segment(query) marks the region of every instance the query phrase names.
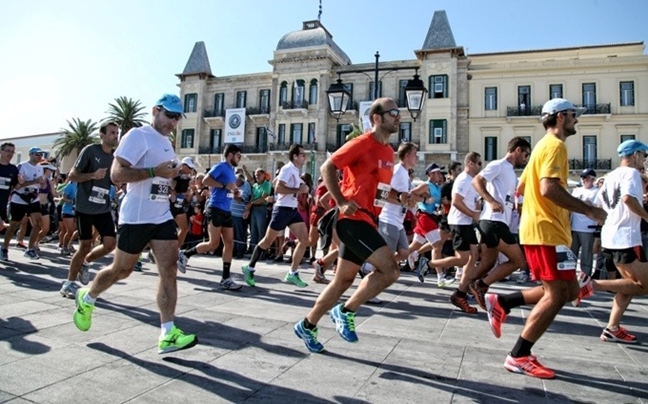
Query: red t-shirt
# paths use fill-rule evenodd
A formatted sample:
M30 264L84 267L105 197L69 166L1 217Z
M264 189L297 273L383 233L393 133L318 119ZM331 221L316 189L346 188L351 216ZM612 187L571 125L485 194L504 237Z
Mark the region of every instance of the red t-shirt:
M203 234L203 225L204 215L201 213L197 213L192 216L191 233L194 235L199 236Z
M375 221L382 209L374 205L379 183L389 186L393 174L394 158L394 151L390 145L377 142L370 131L346 143L330 157L337 169L343 169L343 180L341 186L342 195L347 199L355 201L362 209L350 216L340 214L339 218L346 218L364 221L374 226L376 225ZM366 213L370 211L371 215Z

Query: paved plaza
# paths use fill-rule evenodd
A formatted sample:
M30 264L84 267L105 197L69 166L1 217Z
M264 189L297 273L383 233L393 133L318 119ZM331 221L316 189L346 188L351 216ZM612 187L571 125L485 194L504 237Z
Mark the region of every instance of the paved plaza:
M420 284L413 273L404 273L397 283L380 295L383 304L363 306L356 319L360 341L354 345L339 338L327 316L320 323L320 339L328 351L311 355L292 331L293 324L305 315L325 285L313 284L302 290L281 282L289 265L257 264L257 286L233 292L219 290L221 260L210 256L193 256L186 274L179 274L179 295L176 324L186 332L196 333L201 341L195 348L166 355L157 355L159 320L155 298L157 274L153 265L145 260L144 271L118 283L99 298L89 332L78 331L71 320L75 302L61 297L58 291L67 273L68 258L61 258L51 245L45 245L39 261L28 261L16 248L10 248L10 263L0 262L0 402L135 403L233 402L238 403L533 403L648 403L648 298L637 298L630 306L622 324L639 338L635 346L601 342L599 335L607 321L612 295L604 292L584 302L581 308L565 307L547 333L533 349L543 364L557 371L555 380L541 380L507 372L501 365L517 338L530 307L513 310L499 340L492 335L484 312L466 316L447 301L453 289L439 290L433 281ZM505 293L524 286L499 282L491 290ZM231 270L241 281L240 268L244 261L234 260ZM305 267L301 279L310 280L313 270Z

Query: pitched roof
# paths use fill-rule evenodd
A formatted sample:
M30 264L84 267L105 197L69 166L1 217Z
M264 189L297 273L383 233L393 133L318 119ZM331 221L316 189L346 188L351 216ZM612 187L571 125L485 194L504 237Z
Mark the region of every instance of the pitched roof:
M439 11L435 11L426 37L423 46L421 50L446 49L451 48L455 48L457 47L449 22L445 10L441 10Z
M182 74L183 75L190 75L206 73L207 74L212 75L211 69L204 41L200 41L195 43L194 47L187 63Z

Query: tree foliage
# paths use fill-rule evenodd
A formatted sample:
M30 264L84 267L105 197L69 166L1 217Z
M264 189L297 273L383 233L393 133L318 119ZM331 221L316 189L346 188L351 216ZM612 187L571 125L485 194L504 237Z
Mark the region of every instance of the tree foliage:
M53 147L57 158L62 158L75 153L77 156L84 147L88 145L98 143L99 139L97 133L98 128L97 124L91 120L84 121L79 118L73 118L72 121L68 120L66 128L62 128L64 135L55 140Z
M115 99L113 103L109 103L109 108L107 112L109 115L107 119L115 122L119 125L121 136L125 135L129 130L136 127L140 127L148 123L144 118L147 113L144 112L145 108L138 99L137 101L127 97L123 96Z

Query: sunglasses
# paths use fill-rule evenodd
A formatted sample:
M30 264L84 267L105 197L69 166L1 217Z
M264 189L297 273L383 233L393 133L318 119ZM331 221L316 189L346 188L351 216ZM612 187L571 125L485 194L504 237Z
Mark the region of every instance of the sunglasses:
M168 119L174 120L178 120L178 121L182 119L182 114L180 113L175 113L168 111L165 109L161 107L157 107L159 111L163 111L165 115Z
M394 108L387 111L384 111L379 114L383 115L385 114L389 114L393 117L397 117L401 114L400 113L399 109Z
M560 112L565 116L570 116L573 117L571 118L576 117L576 113L574 112Z

